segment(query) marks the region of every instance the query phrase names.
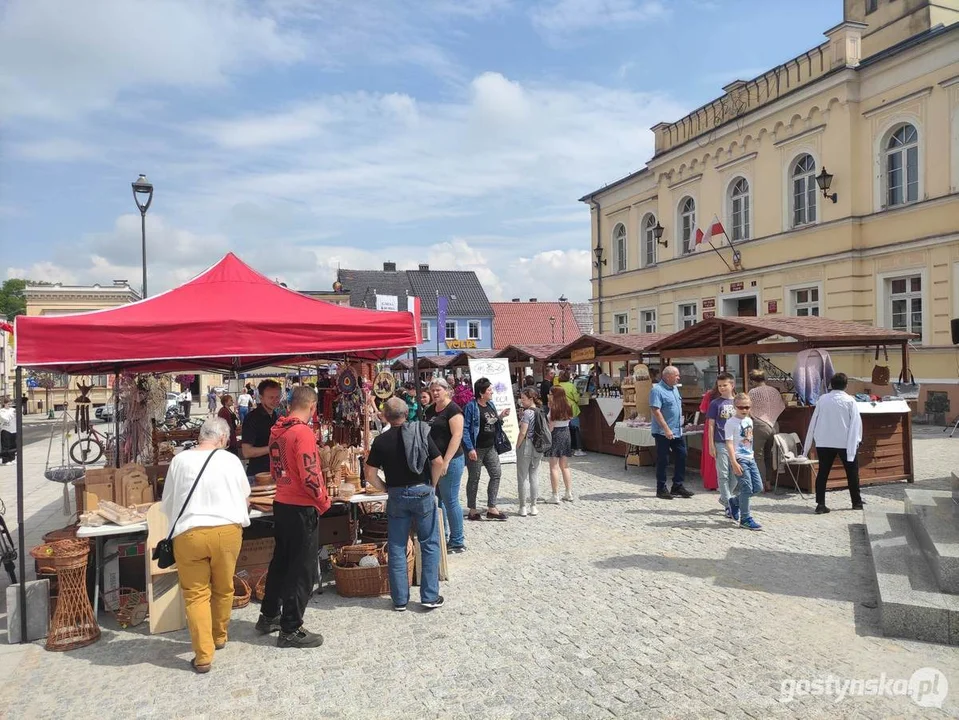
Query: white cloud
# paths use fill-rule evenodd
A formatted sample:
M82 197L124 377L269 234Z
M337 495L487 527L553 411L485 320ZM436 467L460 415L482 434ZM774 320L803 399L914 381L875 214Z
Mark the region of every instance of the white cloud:
M631 25L648 21L661 19L669 13L663 0L547 0L534 8L531 13L531 19L537 30L549 36L565 36L582 30L620 25Z
M88 144L68 138L50 138L22 143L14 147L18 156L31 160L59 162L70 162L92 158L96 153L95 148Z
M251 5L241 0L167 0L163 2L135 2L131 0L97 0L93 2L61 2L57 0L9 0L0 12L0 94L4 99L0 114L73 119L75 114L108 108L121 93L159 86L187 89L224 86L230 73L262 63L289 63L305 57L305 43L296 31L281 29L271 16L251 11Z

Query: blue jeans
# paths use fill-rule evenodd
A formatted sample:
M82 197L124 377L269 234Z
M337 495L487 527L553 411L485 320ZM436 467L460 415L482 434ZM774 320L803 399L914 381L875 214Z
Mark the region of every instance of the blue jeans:
M743 475L737 477L739 483L740 523L751 517L749 506L751 495L763 492L763 482L759 471L758 466L753 458L736 457L736 459L743 471Z
M672 482L672 488L682 487L684 482L687 450L684 437L675 437L671 440L660 434L653 434L656 445L657 455L656 467L657 491L667 491L666 473L670 455L672 454L674 467Z
M439 595L439 531L435 495L432 487L426 484L412 486L388 488L388 562L391 596L394 606L403 606L408 603L410 594L408 576L407 549L411 528L415 527L420 546L423 566L420 575L420 596L422 603L435 601Z
M447 541L449 547L464 547L464 525L462 508L460 500L460 492L462 475L465 467L465 454L451 459L446 474L439 479L438 486L438 491L441 507L444 512L445 524L448 534Z
M238 409L238 413L239 419L242 424L249 412L249 406L240 406Z

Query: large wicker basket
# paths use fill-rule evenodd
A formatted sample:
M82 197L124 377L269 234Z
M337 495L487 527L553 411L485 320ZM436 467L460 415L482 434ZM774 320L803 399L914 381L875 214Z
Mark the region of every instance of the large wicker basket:
M251 585L242 577L238 575L234 575L233 579L234 593L232 609L240 609L246 607L250 602L252 591Z
M373 597L388 594L390 590L386 545L367 544L342 548L332 557L332 564L337 593L345 597ZM364 555L374 555L381 563L376 567L347 567L358 562ZM413 571L413 549L411 541L407 548L408 582L412 585Z

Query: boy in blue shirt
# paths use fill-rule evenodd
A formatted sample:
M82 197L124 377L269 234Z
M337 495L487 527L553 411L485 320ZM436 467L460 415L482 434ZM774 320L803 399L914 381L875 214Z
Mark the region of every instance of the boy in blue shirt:
M762 530L761 525L752 518L749 505L751 495L762 492L763 485L759 470L754 458L753 443L753 421L749 416L751 408L751 399L746 393L740 393L734 398L735 416L727 420L725 427L726 445L732 471L739 481L739 493L740 527L752 530Z

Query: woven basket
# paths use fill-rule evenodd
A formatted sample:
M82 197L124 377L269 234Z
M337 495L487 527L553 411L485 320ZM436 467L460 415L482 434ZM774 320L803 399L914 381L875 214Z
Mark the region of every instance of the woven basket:
M349 545L339 548L336 554L342 564L357 564L363 556L377 556L381 553L385 554L385 548L382 544L369 543L365 544Z
M390 593L389 574L385 546L377 546L376 554L381 564L377 567L366 568L356 567L343 567L349 562L341 558L342 552L345 548L335 554L332 559L333 571L337 593L344 597L372 597L384 595ZM408 583L412 584L413 572L413 555L412 542L407 548ZM347 546L355 548L363 546Z
M30 550L31 556L38 560L42 561L45 567L51 566L66 569L78 567L86 564L91 546L88 539L62 539L39 545Z
M257 601L263 601L265 594L268 572L263 572L255 584L253 595Z
M238 609L246 607L250 601L252 592L250 584L243 578L238 575L234 575L233 580L234 592L233 609Z

